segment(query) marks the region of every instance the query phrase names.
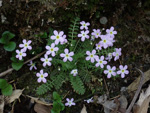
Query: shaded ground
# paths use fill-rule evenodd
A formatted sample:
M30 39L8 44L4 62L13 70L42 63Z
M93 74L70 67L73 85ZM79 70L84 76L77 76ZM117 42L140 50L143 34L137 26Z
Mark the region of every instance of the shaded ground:
M129 66L130 74L124 79L119 78L115 80L109 80L105 78L107 85L108 83L108 88L110 95L110 97L114 97L120 94L121 87L127 87L132 81L136 79L139 74L134 70L134 66L140 69L144 72L150 68L150 24L150 9L148 8L149 2L134 2L134 0L127 2L123 1L123 2L100 3L94 4L91 9L84 10L80 9L79 14L81 14L81 19L93 23L92 26L94 28L108 28L113 25L118 32L116 38L117 42L115 44L116 47L122 47L122 56L116 65L122 64L126 64ZM17 35L15 41L19 44L23 38L30 39L34 40L33 46L37 47L45 45L45 41L44 41L39 38L36 38L32 35L44 31L48 31L49 26L51 26L55 29L67 30L68 23L66 18L68 18L75 13L79 13L74 11L76 7L81 5L81 4L74 6L73 9L65 12L65 5L59 6L55 11L58 13L52 13L53 11L51 8L49 13L46 5L40 6L39 2L32 2L26 3L25 1L20 3L14 1L13 5L17 4L17 6L12 8L8 10L9 5L6 5L1 8L1 12L7 17L7 23L1 23L1 27L0 31L1 33L6 30L9 30ZM13 71L13 73L4 77L9 81L15 80L12 84L14 84L18 90L19 89L25 88L24 95L28 95L35 96L35 91L38 85L35 78L35 72L29 70L29 66L24 66L21 70L17 71ZM22 95L20 104L17 100L15 106L15 113L25 113L29 112L34 113L33 106L28 103L30 103L28 98ZM0 72L3 72L11 67L10 63L11 63L10 59L11 53L6 52L0 44ZM103 109L100 105L92 104L86 104L88 113L103 113ZM68 113L79 113L82 108L83 103L82 102L77 106L71 108L73 112ZM105 25L100 24L99 20L102 16L106 16L108 19L108 23ZM53 19L56 20L53 24L52 22L47 23L45 22L42 27L41 24L43 17L45 21L52 21ZM6 106L5 113L11 110L12 105L8 105L10 106ZM102 92L106 93L106 89L105 85L102 85L104 91ZM40 61L37 61L37 66L41 67ZM103 6L103 10L98 8L100 4ZM30 54L27 59L32 57L35 55ZM68 15L60 17L64 14L69 13ZM142 87L147 87L148 83L147 83ZM69 8L69 3L65 3ZM61 16L57 18L58 14ZM129 98L129 103L131 99L133 98ZM47 16L52 14L52 16ZM104 84L104 81L101 82ZM57 6L53 6L54 8ZM46 10L45 12L42 10ZM66 111L63 112L66 113Z

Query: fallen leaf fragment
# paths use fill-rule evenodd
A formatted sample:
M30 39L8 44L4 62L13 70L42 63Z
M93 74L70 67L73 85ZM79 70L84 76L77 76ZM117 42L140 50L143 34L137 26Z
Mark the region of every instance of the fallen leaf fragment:
M4 105L4 96L2 95L0 95L0 113L3 113Z
M38 113L51 113L51 111L52 107L50 106L48 106L36 103L34 107L34 111Z
M81 111L81 113L87 113L86 108L86 106L84 105Z
M142 90L142 94L141 92L139 99L135 105L134 105L133 109L134 113L147 113L149 107L150 97L150 86L146 89L145 94Z
M22 93L24 89L20 90L21 89L18 89L14 90L11 96L6 96L5 99L5 104L8 104L13 102L14 100L19 98Z

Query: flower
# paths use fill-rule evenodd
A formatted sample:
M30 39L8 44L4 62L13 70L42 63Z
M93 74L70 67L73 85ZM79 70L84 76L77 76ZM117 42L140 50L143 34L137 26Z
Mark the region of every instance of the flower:
M73 102L75 100L72 98L69 100L68 98L66 99L67 103L65 103L65 106L69 106L69 107L73 105L77 105Z
M80 28L81 30L85 28L87 30L89 25L91 24L89 22L85 23L85 21L82 21L80 22L81 26Z
M114 27L109 28L111 29L106 29L107 34L111 36L112 37L114 37L115 34L117 34L117 31L114 31Z
M100 29L93 29L93 32L91 33L94 37L95 35L95 39L96 38L100 37L100 33L101 35Z
M96 44L96 48L97 50L101 50L103 45L102 44L101 42L100 42Z
M70 54L68 49L65 49L64 52L66 53L61 53L60 56L65 58L63 60L65 63L67 60L72 61L73 59L74 58L70 57L74 55L74 52L70 52Z
M26 39L23 39L22 43L23 41L23 44L19 44L19 47L22 48L23 48L24 52L26 52L28 48L30 51L32 48L30 45L32 41L30 40L26 41Z
M71 72L71 75L72 73L74 77L75 76L78 74L78 70L77 69L73 69Z
M125 74L129 74L129 71L127 70L128 66L126 64L124 67L121 65L119 66L120 70L116 72L118 73L116 74L121 74L121 78L124 78L125 76Z
M119 56L121 56L121 48L115 48L115 52L113 52L113 56L115 57L114 60L115 61L119 59Z
M102 68L104 68L104 64L107 64L107 61L104 60L104 56L101 56L99 60L99 58L95 60L97 61L97 62L95 66L97 67L100 66Z
M21 51L17 50L16 49L17 56L16 54L16 58L19 58L19 60L23 60L21 59L26 56L26 54L24 50L24 49L19 50Z
M101 35L101 39L102 39L100 42L106 50L107 46L108 47L113 45L113 42L109 35Z
M91 37L92 42L93 41L95 40L95 36L93 34Z
M51 54L54 58L55 55L55 51L56 53L59 49L57 46L56 48L54 43L52 43L51 46L46 46L47 51L48 50L46 53L47 55Z
M113 55L111 54L113 53L108 53L108 55L105 59L109 61L111 60Z
M87 55L86 60L91 60L92 63L94 63L94 62L98 57L98 56L94 54L96 54L96 50L92 50L91 54L90 51L86 51L86 53L88 56Z
M52 38L50 39L55 40L55 44L58 45L60 43L58 42L63 42L64 40L63 36L64 32L62 31L59 32L55 30L54 31L53 33L55 34L50 37Z
M43 66L44 68L46 65L51 66L51 62L49 61L52 61L52 58L48 58L48 55L46 54L43 56L45 57L40 59L43 63L44 61Z
M36 65L35 67L35 62L34 64L31 60L30 62L31 63L27 65L31 67L28 69L32 70L34 68L36 71L37 69Z
M116 68L114 65L111 69L110 65L107 65L107 70L104 70L104 74L107 74L107 78L111 78L111 75L116 76L116 72L113 72L117 69Z
M67 38L66 40L66 35L63 35L63 37L64 41L60 43L62 44L60 45L62 45L68 42Z
M78 37L81 37L81 41L85 41L85 38L89 39L89 34L88 36L89 31L87 30L85 31L81 31L81 34L78 34Z
M83 100L86 101L87 103L91 103L95 101L91 99L93 99L93 98L92 96L91 98L87 100Z
M48 73L44 73L43 70L40 70L40 73L36 73L36 76L39 77L37 81L40 83L42 80L45 84L47 80L44 78L48 76Z

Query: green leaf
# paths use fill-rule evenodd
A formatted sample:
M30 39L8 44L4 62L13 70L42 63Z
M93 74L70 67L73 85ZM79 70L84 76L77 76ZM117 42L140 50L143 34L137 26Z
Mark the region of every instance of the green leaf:
M11 41L12 42L8 42L8 43L4 45L4 49L7 51L11 51L15 50L16 46L16 43Z
M57 92L53 92L53 99L60 102L61 101L61 97L60 96Z
M8 31L6 31L2 34L2 38L0 39L0 43L5 44L7 44L10 40L11 39L15 37L16 36L12 33Z
M21 61L17 62L12 62L12 65L13 69L17 70L17 71L23 66L23 62Z
M10 96L11 95L13 90L12 85L8 84L7 87L6 87L1 90L2 94L6 96Z
M4 79L0 79L0 89L4 89L7 85L8 84L6 80Z
M40 38L47 38L47 33L45 31L44 33L40 35Z

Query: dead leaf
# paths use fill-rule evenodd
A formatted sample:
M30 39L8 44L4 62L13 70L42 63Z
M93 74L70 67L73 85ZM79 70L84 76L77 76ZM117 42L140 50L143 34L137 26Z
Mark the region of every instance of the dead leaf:
M131 83L127 88L128 93L132 92L136 90L137 90L139 82L141 78L141 76L139 76L136 80ZM143 83L143 84L149 80L150 80L150 69L144 73L145 77Z
M2 95L0 95L0 113L3 113L4 105L4 96Z
M8 104L13 102L14 100L19 98L22 93L24 89L21 90L17 89L18 90L14 90L11 96L6 96L5 99L5 104Z
M147 113L149 107L150 97L150 85L145 92L145 94L142 90L142 94L141 92L139 99L136 104L135 104L133 109L134 113Z
M86 108L86 106L84 105L81 111L81 113L87 113Z
M35 97L29 96L27 94L27 97L31 98L32 103L35 102L39 104L48 106L53 105L52 103L48 103L44 101L38 100L40 99Z
M47 106L40 104L36 103L34 107L34 111L38 113L51 113L52 106L51 108L51 106Z

